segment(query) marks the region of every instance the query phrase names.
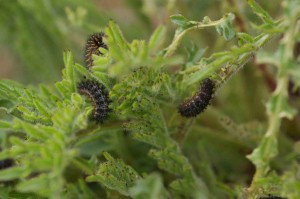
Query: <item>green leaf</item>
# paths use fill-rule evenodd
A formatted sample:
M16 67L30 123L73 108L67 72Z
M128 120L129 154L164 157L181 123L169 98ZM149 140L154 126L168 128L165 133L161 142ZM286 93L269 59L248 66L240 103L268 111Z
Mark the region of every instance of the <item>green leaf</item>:
M235 35L235 31L232 25L233 22L235 18L235 15L231 13L229 13L223 17L224 21L216 26L216 29L219 34L225 38L225 40L229 40L233 38Z
M86 68L81 65L76 63L74 66L79 73L83 75L81 76L86 76L88 79L91 75L90 72L86 69L88 68Z
M194 65L198 63L203 56L207 49L208 48L200 48L195 45L194 44L191 48L187 48L188 53L188 57L185 63L185 67L189 67Z
M150 51L152 52L153 51L157 50L159 46L163 43L166 33L166 27L162 25L160 25L160 27L159 25L151 36L148 44L149 50Z
M288 104L287 97L284 96L280 93L274 93L271 98L268 102L266 106L267 106L267 110L268 114L275 114L279 114L280 117L283 118L293 119L296 113L297 113L296 109L293 108ZM278 113L277 112L279 110L281 111Z
M5 169L0 171L0 179L1 181L5 181L17 179L25 176L22 175L26 174L26 168L22 167L13 167L11 168Z
M108 27L106 28L106 32L108 37L107 40L109 48L110 55L115 58L119 60L125 59L128 54L129 46L124 37L119 27L115 22L111 21L110 20Z
M71 82L65 81L64 80L60 82L56 82L55 85L58 90L60 93L64 98L68 98L68 97L72 91L70 90L73 89L71 84L69 83Z
M257 4L255 0L248 0L248 3L252 9L254 13L258 15L263 21L264 22L270 24L274 24L272 17L268 14L268 12L263 9L259 4Z
M94 70L102 71L105 70L110 61L111 60L107 57L95 55L93 55L94 64L93 69Z
M90 175L93 173L94 169L92 165L87 161L81 158L76 158L71 161L75 164L73 165L75 165L87 174Z
M254 43L254 38L250 35L246 33L240 32L237 33L237 38L239 39L238 43L239 41L239 46L241 46L245 44L246 43Z
M67 80L69 82L70 88L71 91L75 91L76 89L75 77L74 68L73 64L74 66L73 56L71 52L70 51L66 51L65 53L64 51L64 59L65 69L63 71L63 80Z
M131 197L135 199L165 199L170 198L170 196L166 189L164 187L161 176L157 174L152 174L143 179L137 180L136 184L132 187L130 188L129 192Z
M66 69L67 79L72 80L74 79L73 66L73 56L71 52L69 51L64 52L64 56L63 54L65 67Z
M273 158L278 154L277 138L274 136L264 136L260 144L251 154L246 157L253 162L257 169L262 168L268 168L269 161ZM265 170L262 172L266 172L269 170Z
M173 181L170 185L171 188L175 190L176 190L176 192L180 193L186 196L188 196L192 198L207 198L205 197L196 197L196 195L202 192L203 194L203 190L201 190L197 189L197 188L193 182L194 181L189 180L185 178L184 179L180 179ZM193 190L195 191L190 191Z
M104 157L108 160L104 163L100 164L100 165L96 174L88 176L87 179L88 182L95 182L93 181L99 182L108 188L111 189L118 191L121 194L128 196L129 192L128 193L129 188L133 186L136 180L140 178L137 172L131 167L127 165L121 160L116 160L109 154L105 152L103 153Z
M180 27L184 27L188 24L189 20L184 17L183 15L179 14L175 15L170 16L171 22L179 26Z
M2 129L11 128L12 126L12 124L3 120L0 120L0 128Z
M21 192L36 192L40 194L42 196L48 196L52 193L51 192L49 188L49 181L47 175L43 174L42 174L37 177L32 178L27 180L20 183L16 186L16 189Z
M297 164L291 166L291 169L284 173L284 174L282 178L283 183L281 192L284 197L285 195L287 199L288 198L295 199L300 198L300 182L296 174L300 172L299 167Z
M187 175L191 175L192 168L185 156L184 156L177 151L175 146L171 146L166 148L162 150L156 150L152 149L149 153L150 156L158 161L158 163L159 167L169 172L182 177Z
M47 116L51 115L49 114L49 110L46 106L45 103L42 102L41 99L33 99L33 103L37 109L40 113L46 116Z
M44 141L50 138L51 134L47 133L43 128L41 125L34 125L19 121L21 122L21 124L28 135L29 135L36 139L44 140Z

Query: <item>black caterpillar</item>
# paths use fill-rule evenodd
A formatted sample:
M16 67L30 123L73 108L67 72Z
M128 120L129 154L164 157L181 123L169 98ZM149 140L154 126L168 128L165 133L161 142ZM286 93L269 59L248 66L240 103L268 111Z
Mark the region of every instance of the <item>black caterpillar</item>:
M215 83L210 79L208 78L203 80L200 90L195 95L190 98L186 99L185 101L181 103L178 109L179 112L182 116L187 117L194 117L204 111L209 104L212 97L214 93Z
M266 195L268 196L260 196L259 199L288 199L285 197L275 196L270 194Z
M8 168L12 166L13 166L13 160L11 159L3 159L5 160L1 160L0 163L0 170Z
M92 56L93 54L97 55L101 55L100 51L99 50L100 47L107 49L108 49L107 45L103 42L103 37L105 37L105 34L102 32L98 33L96 33L90 36L87 41L86 43L85 50L85 60L87 68L89 68L93 66L93 61Z
M12 166L13 166L14 162L13 159L7 158L9 159L6 159L0 160L0 170L8 168ZM2 151L2 149L0 146L0 151Z
M108 116L108 114L111 110L110 111L109 105L111 101L109 99L108 93L103 85L98 82L94 80L84 80L77 85L78 92L83 95L86 95L91 101L94 107L92 118L94 120L98 123L102 123Z

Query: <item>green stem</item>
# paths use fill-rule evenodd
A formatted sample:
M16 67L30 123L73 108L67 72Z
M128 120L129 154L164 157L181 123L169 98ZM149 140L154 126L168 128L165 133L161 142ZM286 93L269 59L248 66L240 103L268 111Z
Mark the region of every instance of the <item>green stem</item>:
M190 22L194 25L193 26L182 31L183 30L177 30L173 39L171 43L164 51L165 51L164 56L165 58L171 56L176 50L181 41L186 34L193 30L206 28L207 27L213 27L223 23L227 20L226 16L218 20L209 22L208 24L203 23L203 22L192 21Z
M203 70L201 63L185 71L184 70L184 74L191 74L189 75L184 75L187 77L182 81L185 86L193 84L200 81L206 77L212 76L215 80L219 79L219 83L216 83L216 87L218 88L222 85L234 74L246 64L260 48L264 46L275 34L267 34L263 33L255 38L253 43L249 44L248 43L238 48L233 48L229 51L227 51L220 53L214 54L208 59L207 63L208 62ZM226 75L220 75L220 70L223 66L226 72Z
M259 147L255 149L249 157L254 163L256 167L256 172L253 178L249 191L250 198L255 196L255 193L258 188L257 182L263 177L264 177L269 169L269 165L271 160L277 155L277 151L278 133L279 133L282 119L285 116L283 108L283 104L287 103L288 97L288 90L289 72L288 68L290 67L289 64L293 58L293 49L295 42L294 38L297 33L297 21L296 17L292 18L286 18L290 23L288 24L286 33L283 38L281 42L282 49L280 57L281 57L278 71L277 80L278 84L268 104L271 108L268 109L269 123L267 131ZM261 156L259 160L255 160L255 157L259 152ZM265 142L269 142L268 147L264 146Z

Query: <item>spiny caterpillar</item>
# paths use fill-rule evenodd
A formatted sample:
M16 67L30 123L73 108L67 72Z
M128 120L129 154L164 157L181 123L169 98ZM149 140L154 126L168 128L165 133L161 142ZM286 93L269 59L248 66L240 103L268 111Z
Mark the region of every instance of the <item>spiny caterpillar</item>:
M110 111L109 105L111 101L109 99L108 93L103 85L98 82L94 80L84 80L78 84L77 87L79 93L86 96L90 99L92 103L94 108L92 118L94 120L98 123L102 123L108 116L108 114Z
M6 159L0 160L0 170L8 168L12 166L13 166L14 162L13 159L7 158L9 159ZM2 149L0 146L0 151L2 151Z
M200 90L195 95L190 98L186 99L185 101L181 103L178 109L179 112L182 116L187 117L194 117L196 116L205 110L205 109L209 104L214 92L215 84L211 79L208 78L203 80Z
M266 195L268 196L260 196L259 199L288 199L285 197L275 196L270 194Z
M101 53L99 50L100 47L107 49L108 49L107 45L103 42L103 37L105 37L105 34L102 32L98 33L96 33L91 35L88 39L86 43L85 50L85 60L87 68L89 68L93 66L93 61L92 56L93 54L98 55L102 54Z
M3 159L5 160L1 160L0 163L0 170L8 168L12 166L13 164L13 160L11 159Z

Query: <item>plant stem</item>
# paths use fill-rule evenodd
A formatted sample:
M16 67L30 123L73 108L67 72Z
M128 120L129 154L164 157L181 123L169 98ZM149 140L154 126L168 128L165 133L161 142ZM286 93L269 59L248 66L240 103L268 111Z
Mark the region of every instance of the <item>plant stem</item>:
M287 103L288 98L288 94L289 68L291 67L290 63L292 63L293 55L293 49L295 42L294 38L297 33L297 19L296 14L293 18L292 16L286 18L289 23L286 24L287 29L286 33L282 39L280 46L281 50L279 56L281 57L278 68L277 81L278 83L275 90L272 95L267 105L269 118L269 124L268 129L263 139L260 144L253 152L249 157L256 166L256 172L252 181L250 188L248 189L250 198L254 197L257 189L257 182L266 175L269 170L269 164L272 158L274 158L278 153L277 145L278 139L278 134L280 130L281 122L282 118L285 117L292 119L295 112L291 111L287 112L285 103Z
M193 25L193 26L184 30L179 30L181 29L176 30L176 32L173 39L171 43L164 51L165 51L164 56L165 58L170 56L173 55L184 36L189 32L193 30L206 28L207 27L213 27L218 25L226 21L227 17L226 16L216 21L212 21L206 24L206 23L195 21L190 21Z

